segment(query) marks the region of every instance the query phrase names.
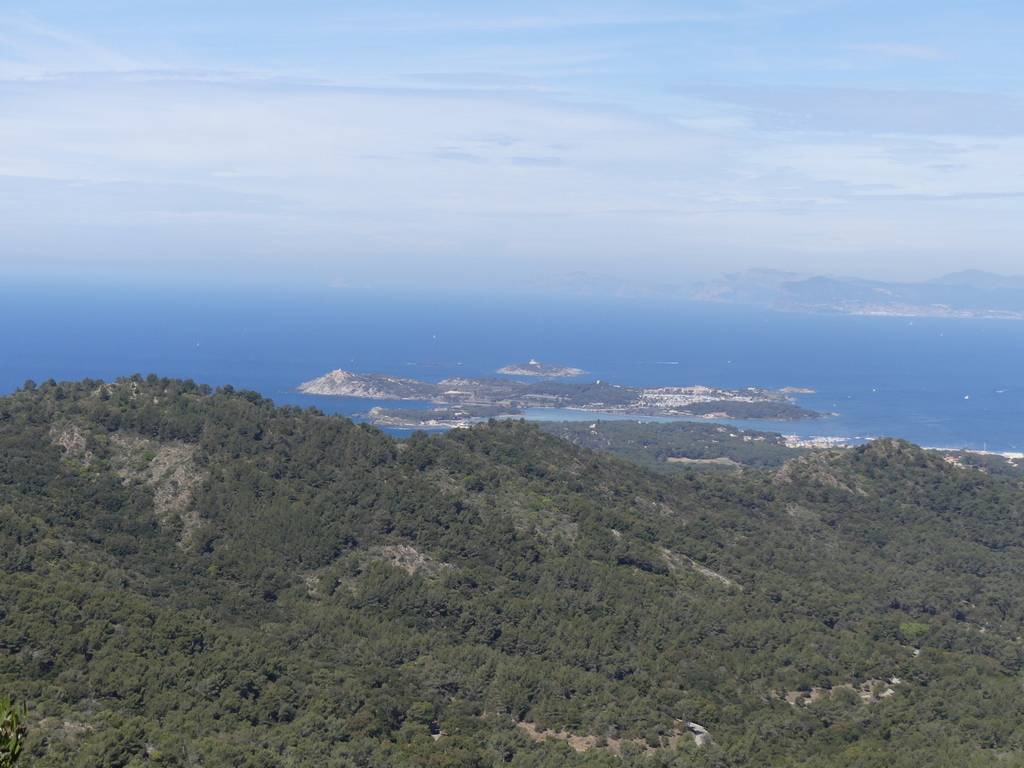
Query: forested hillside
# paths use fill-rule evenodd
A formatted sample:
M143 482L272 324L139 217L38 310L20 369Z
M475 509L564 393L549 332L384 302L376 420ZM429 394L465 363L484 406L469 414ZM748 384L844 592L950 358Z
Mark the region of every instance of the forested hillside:
M28 736L19 766L688 766L883 767L1024 765L1024 589L1024 488L1019 480L961 468L900 441L879 441L857 449L811 454L759 472L667 475L578 447L517 421L398 441L345 419L273 404L254 393L137 376L123 381L31 385L0 401L0 691L27 705Z
M714 423L702 423L690 421L654 422L639 422L630 420L594 421L539 422L540 429L586 448L609 452L656 470L667 472L683 472L696 469L706 471L734 471L744 467L779 467L787 461L808 454L808 449L788 447L782 434L745 429Z

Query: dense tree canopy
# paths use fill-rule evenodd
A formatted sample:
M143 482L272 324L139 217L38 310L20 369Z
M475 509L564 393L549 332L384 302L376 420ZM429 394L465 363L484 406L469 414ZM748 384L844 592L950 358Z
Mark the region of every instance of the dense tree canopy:
M1024 620L1024 491L1019 480L956 467L905 442L881 441L856 449L805 455L778 468L734 474L663 475L570 444L517 421L398 441L339 417L274 405L257 394L150 377L115 382L39 383L0 400L0 692L26 704L29 733L21 763L31 766L790 766L1024 766L1021 627Z
M610 452L659 471L686 472L695 469L706 471L730 471L745 466L765 468L780 466L787 461L807 453L806 449L789 447L781 434L738 428L715 423L702 423L689 421L655 422L639 422L631 420L590 421L540 422L539 427L545 432L556 435L583 447Z

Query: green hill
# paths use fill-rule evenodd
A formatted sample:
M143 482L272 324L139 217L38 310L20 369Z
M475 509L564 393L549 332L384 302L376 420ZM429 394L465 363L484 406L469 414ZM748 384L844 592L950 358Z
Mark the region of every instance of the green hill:
M21 764L32 766L858 766L1024 766L1021 626L1024 619L1024 489L1019 481L956 467L905 442L881 441L853 450L812 454L760 472L666 475L583 449L519 421L399 441L339 417L275 406L254 393L139 376L125 381L31 385L0 402L0 693L27 704L29 735Z
M782 434L744 429L713 423L678 421L660 423L625 420L595 421L558 421L537 422L540 429L583 447L615 454L653 469L667 472L708 471L734 471L744 467L779 467L787 461L808 454L808 449L787 447Z

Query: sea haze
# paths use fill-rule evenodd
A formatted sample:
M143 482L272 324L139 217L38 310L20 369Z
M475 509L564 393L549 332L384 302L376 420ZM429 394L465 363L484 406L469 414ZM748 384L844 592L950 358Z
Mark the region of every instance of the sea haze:
M432 295L370 296L343 290L275 292L265 289L219 291L100 286L80 287L9 283L0 291L0 392L11 392L25 380L107 378L141 372L254 389L282 404L314 405L328 412L354 414L380 402L308 396L293 391L297 384L336 367L434 380L450 376L486 376L502 365L532 358L587 369L590 377L639 386L706 384L727 387L812 387L817 394L799 397L802 406L840 414L824 420L803 422L752 422L748 425L806 436L899 436L925 445L1024 451L1024 322L785 314L766 310L666 300L483 298Z

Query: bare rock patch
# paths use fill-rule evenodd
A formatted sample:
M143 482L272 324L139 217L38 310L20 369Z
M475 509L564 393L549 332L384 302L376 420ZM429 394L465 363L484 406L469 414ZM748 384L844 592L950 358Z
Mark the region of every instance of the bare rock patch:
M60 448L66 457L73 458L88 466L93 462L94 455L89 449L86 435L79 425L69 421L61 424L55 424L50 431L52 443Z
M450 563L440 562L420 552L412 546L404 544L394 544L380 547L377 552L382 560L411 574L422 573L429 576L438 574L453 567Z
M662 556L671 571L676 571L682 569L689 569L709 579L733 588L743 590L742 585L722 574L700 563L686 555L662 548Z
M167 524L176 519L183 525L178 546L187 546L200 522L200 515L193 502L198 487L205 481L207 473L198 466L195 460L197 447L177 440L162 442L135 435L115 433L110 436L113 467L124 483L141 482L153 489L154 511L160 523Z

